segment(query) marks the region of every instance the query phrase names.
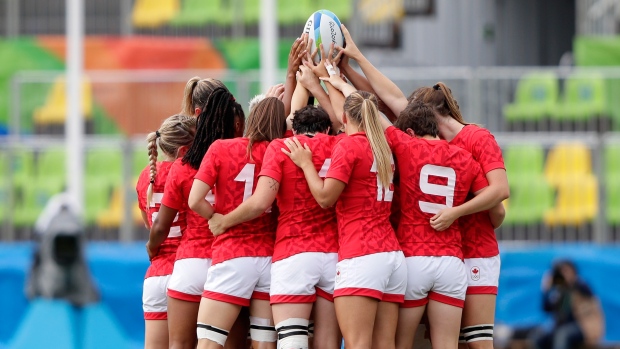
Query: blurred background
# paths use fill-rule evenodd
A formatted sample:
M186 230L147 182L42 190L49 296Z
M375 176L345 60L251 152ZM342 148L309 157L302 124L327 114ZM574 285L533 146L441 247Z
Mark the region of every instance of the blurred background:
M511 189L506 221L496 233L502 249L502 272L496 319L508 332L554 322L542 309L541 280L556 258L571 258L602 304L606 326L602 347L620 344L620 257L620 15L620 0L272 0L276 34L272 39L276 82L284 80L289 49L311 13L319 9L331 10L345 23L366 56L409 95L415 88L442 81L450 86L467 121L481 125L492 131L503 150ZM261 91L261 0L79 0L83 2L83 62L81 112L85 136L83 146L83 217L89 267L119 336L135 347L142 346L141 285L148 262L143 246L149 232L143 227L134 187L138 175L148 162L145 135L157 129L163 119L180 111L185 82L194 75L221 79L246 109L248 100ZM0 306L11 315L0 318L0 348L27 334L28 303L23 291L35 244L34 224L50 197L67 189L67 150L65 134L67 115L67 83L65 75L67 48L67 0L0 0L0 273ZM498 340L497 346L510 345Z

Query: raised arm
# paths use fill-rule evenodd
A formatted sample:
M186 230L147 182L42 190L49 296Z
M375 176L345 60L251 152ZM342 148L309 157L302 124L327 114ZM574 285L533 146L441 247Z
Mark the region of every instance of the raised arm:
M395 115L399 115L402 110L404 110L408 103L407 98L397 86L368 61L357 47L346 27L342 25L342 31L345 37L346 48L336 47L336 48L352 59L356 60L363 72L375 93L392 111Z
M287 126L287 130L292 130L292 121L295 111L296 111L302 108L306 105L308 101L309 93L298 81L297 86L293 95L291 106L291 111L288 116L286 120Z
M291 113L292 101L291 101L296 85L296 73L298 68L301 63L301 59L305 56L309 42L308 35L303 33L301 37L296 39L292 46L289 54L287 70L282 101L285 107L285 114L287 115Z
M298 83L301 83L318 101L321 106L328 114L332 123L332 130L338 130L342 125L333 109L329 95L328 95L320 84L320 81L311 69L307 65L302 65L298 74Z
M295 136L292 140L286 138L285 143L289 150L282 148L283 152L290 157L295 164L302 169L311 192L318 204L323 208L327 208L333 206L336 202L346 186L344 182L332 178L328 178L324 180L320 178L312 161L312 154L307 144L301 145L298 139Z
M259 216L267 210L273 203L279 188L279 182L272 178L267 176L260 176L255 190L253 195L232 211L226 215L214 214L209 221L209 227L214 236L222 234L228 229L239 224L249 221Z
M361 90L370 92L376 95L376 94L367 78L363 75L358 72L350 66L349 61L349 57L344 54L338 66L340 70L351 83L355 88L357 90ZM341 51L339 54L343 53Z
M209 185L202 181L195 178L189 195L188 202L189 207L198 214L205 219L209 220L212 216L214 212L214 208L206 199L206 195L212 189Z

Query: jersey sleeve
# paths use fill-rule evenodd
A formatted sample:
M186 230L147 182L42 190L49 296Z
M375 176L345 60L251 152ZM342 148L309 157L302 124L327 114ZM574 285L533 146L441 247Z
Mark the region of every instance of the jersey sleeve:
M172 166L167 177L164 189L164 193L161 204L173 209L179 210L183 207L184 201L182 194L182 181L183 179L181 173L182 167L180 162L175 162Z
M488 187L488 182L482 171L480 164L472 158L470 164L469 168L471 169L472 176L473 178L472 183L470 188L470 192L474 193L484 188Z
M141 172L136 185L136 190L138 201L138 205L141 211L147 211L146 194L147 189L148 191L148 183L149 185L148 176L149 171L147 167Z
M220 154L221 143L216 140L209 148L203 159L199 168L194 178L199 180L207 184L212 188L214 187L218 172L220 160L218 154Z
M481 166L484 174L485 174L495 169L505 169L504 163L501 150L494 137L488 130L481 128L474 134L472 141L473 142L472 153Z
M350 147L356 145L343 139L335 145L332 151L331 164L325 178L331 178L339 180L347 184L351 176L357 159L355 151L351 151Z
M262 166L259 176L267 176L279 182L283 181L282 180L282 166L286 156L280 149L283 145L283 143L279 141L275 140L268 147L264 155L263 159Z
M393 153L397 155L406 155L406 150L409 148L405 145L413 139L404 132L400 130L394 126L389 126L386 130L385 134L390 147Z

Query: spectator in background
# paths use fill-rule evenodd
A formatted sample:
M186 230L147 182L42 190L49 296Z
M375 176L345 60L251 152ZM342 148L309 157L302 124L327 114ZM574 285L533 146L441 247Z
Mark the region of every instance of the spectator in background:
M576 266L570 260L561 260L554 264L551 275L546 275L543 284L543 309L547 312L552 314L554 319L554 325L552 329L535 331L532 337L535 348L540 349L567 349L576 348L584 344L591 345L597 344L603 336L604 330L603 314L597 298L587 284L579 278Z

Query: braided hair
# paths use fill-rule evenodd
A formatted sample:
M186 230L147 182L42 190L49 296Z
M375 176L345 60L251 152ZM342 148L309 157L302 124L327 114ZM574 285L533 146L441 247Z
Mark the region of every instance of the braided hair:
M193 168L197 170L199 168L203 158L211 144L219 139L229 139L235 137L235 121L240 120L243 124L245 117L242 107L236 101L233 95L225 88L216 88L208 98L198 117L196 135L193 143L183 158L182 163L188 164Z

